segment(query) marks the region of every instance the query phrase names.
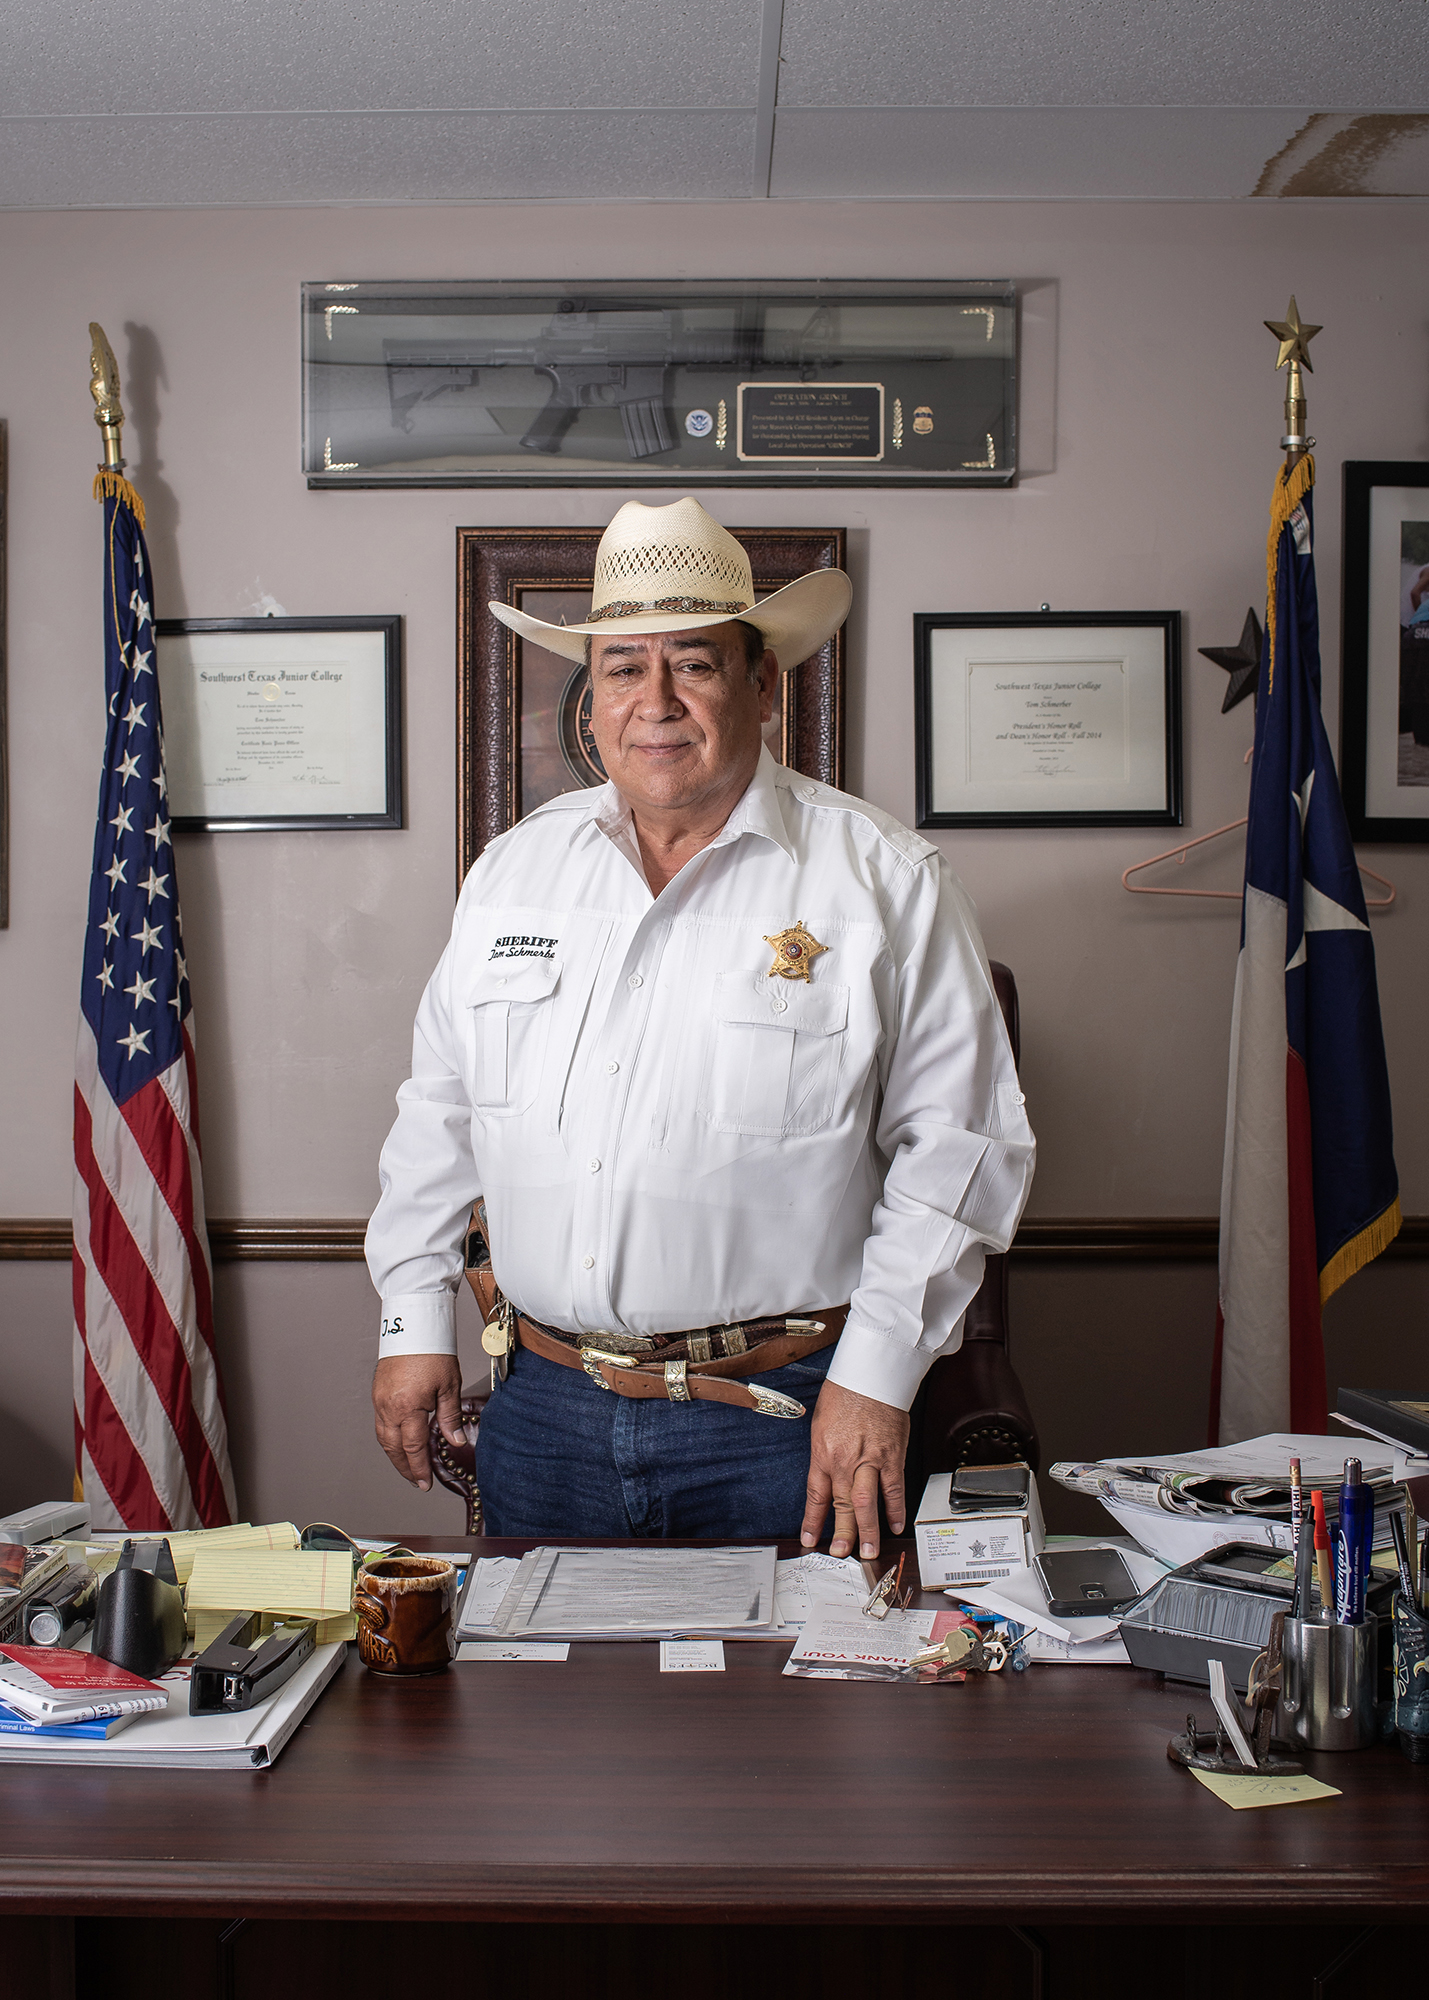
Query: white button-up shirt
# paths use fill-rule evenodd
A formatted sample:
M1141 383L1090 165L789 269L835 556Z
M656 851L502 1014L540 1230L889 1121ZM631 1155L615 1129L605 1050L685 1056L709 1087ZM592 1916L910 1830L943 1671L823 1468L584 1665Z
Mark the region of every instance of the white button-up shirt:
M464 882L450 940L417 1010L412 1069L380 1161L381 1197L367 1232L368 1265L382 1300L381 1354L455 1353L454 1301L472 1203L483 1196L493 1265L504 1292L528 1316L571 1332L667 1333L852 1302L829 1379L906 1409L933 1358L960 1343L963 1312L980 1284L986 1248L1007 1248L1030 1186L1035 1147L971 904L931 845L869 805L776 765L767 752L722 832L655 897L645 880L630 812L612 785L553 799L487 848ZM808 982L771 975L771 937L801 921L821 945Z

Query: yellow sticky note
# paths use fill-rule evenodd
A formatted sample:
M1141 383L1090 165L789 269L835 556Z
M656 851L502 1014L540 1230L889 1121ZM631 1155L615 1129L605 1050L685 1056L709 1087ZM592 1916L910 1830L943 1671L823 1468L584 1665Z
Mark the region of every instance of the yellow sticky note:
M1227 1776L1194 1769L1191 1774L1216 1796L1236 1810L1327 1798L1341 1795L1339 1790L1307 1775L1291 1776L1261 1775Z

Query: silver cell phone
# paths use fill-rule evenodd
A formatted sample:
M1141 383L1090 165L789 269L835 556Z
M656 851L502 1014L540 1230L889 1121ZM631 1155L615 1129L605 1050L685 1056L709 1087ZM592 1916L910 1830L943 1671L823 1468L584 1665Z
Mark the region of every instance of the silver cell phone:
M1034 1570L1047 1596L1050 1613L1058 1617L1110 1616L1141 1594L1118 1549L1095 1546L1087 1549L1048 1551L1034 1558Z

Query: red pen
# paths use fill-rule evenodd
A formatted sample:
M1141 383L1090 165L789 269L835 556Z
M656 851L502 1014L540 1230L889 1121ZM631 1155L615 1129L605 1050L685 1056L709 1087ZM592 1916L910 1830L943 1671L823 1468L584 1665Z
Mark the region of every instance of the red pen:
M1314 1523L1314 1544L1316 1569L1321 1601L1322 1619L1334 1620L1334 1582L1330 1551L1331 1547L1325 1514L1323 1492L1319 1489L1313 1489L1311 1495Z

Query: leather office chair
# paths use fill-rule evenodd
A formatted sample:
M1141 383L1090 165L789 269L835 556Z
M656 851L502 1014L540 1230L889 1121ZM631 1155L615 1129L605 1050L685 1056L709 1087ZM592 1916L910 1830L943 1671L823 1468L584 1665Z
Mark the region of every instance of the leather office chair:
M1025 1459L1035 1472L1039 1465L1039 1444L1035 1422L1009 1356L1007 1256L990 1253L982 1285L967 1311L960 1350L933 1363L912 1407L906 1488L912 1512L928 1475L966 1465ZM459 1449L450 1445L432 1423L430 1437L435 1479L466 1501L468 1534L481 1531L481 1504L475 1469L475 1436L490 1387L479 1384L463 1386L461 1409L469 1444ZM1008 966L992 960L991 972L1016 1062L1020 1060L1020 1018L1016 983ZM475 1226L468 1240L468 1264L485 1261L485 1246Z

